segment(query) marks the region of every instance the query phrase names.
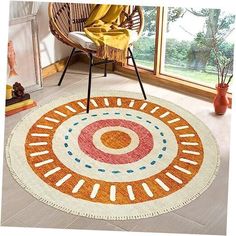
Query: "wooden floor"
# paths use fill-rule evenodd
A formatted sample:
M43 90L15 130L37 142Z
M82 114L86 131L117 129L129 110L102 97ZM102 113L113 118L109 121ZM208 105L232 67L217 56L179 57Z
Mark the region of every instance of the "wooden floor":
M211 234L226 235L226 229L228 170L230 129L231 111L229 110L225 116L215 116L213 112L213 107L211 103L189 96L177 93L166 89L144 84L147 94L152 95L169 100L183 107L193 113L205 123L215 136L220 147L221 157L221 164L219 172L213 184L199 197L188 205L177 210L156 217L138 220L116 221L96 220L78 216L71 215L55 209L37 200L21 188L12 177L8 170L5 160L4 159L3 174L2 218L2 225L7 226L42 227L80 229L112 230L125 231L167 232L180 233ZM37 101L38 105L42 105L60 97L64 97L73 94L78 94L83 91L87 92L87 65L75 64L69 68L69 70L61 87L56 86L61 72L45 80L43 89L39 91L32 93L32 97ZM97 90L116 90L129 91L140 92L138 82L115 74L108 74L107 78L103 78L103 71L96 68L92 82L92 91ZM13 128L28 111L25 111L6 118L5 127L5 142Z

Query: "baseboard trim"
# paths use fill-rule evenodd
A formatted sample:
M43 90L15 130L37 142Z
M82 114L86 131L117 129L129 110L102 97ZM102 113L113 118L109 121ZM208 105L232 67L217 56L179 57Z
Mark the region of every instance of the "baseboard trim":
M55 74L64 70L66 63L68 59L68 57L61 59L43 68L42 69L42 78L45 79L46 79L51 76ZM71 65L79 61L87 64L89 63L88 57L84 54L74 54L72 58L70 64ZM113 69L111 64L108 64L107 67L107 71L112 71ZM104 65L99 65L95 67L101 68L104 68ZM99 59L95 58L94 57L94 62L96 62L100 61Z
M42 69L42 78L45 79L46 79L51 76L57 73L58 72L60 72L64 70L66 63L68 59L68 57L64 58L63 58L43 68ZM71 65L75 63L79 60L79 56L75 54L72 58L70 64Z
M63 58L65 59L62 59L53 63L54 64L51 64L43 68L42 69L42 78L44 79L55 74L56 73L63 70L65 66L67 59L68 58Z

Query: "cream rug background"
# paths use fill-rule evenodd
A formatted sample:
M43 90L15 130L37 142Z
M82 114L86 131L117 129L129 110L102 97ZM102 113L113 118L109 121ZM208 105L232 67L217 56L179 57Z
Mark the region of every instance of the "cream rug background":
M147 101L143 101L140 94L132 93L99 91L93 94L95 104L91 104L91 110L89 114L85 114L84 108L78 102L86 103L84 99L86 95L68 97L59 99L41 107L35 109L19 122L10 135L6 150L7 162L13 176L21 186L39 200L66 212L94 218L118 220L135 219L149 217L164 213L181 207L189 203L206 190L214 179L219 165L219 151L215 140L208 128L198 119L187 111L173 103L149 95ZM88 125L107 119L122 120L134 122L148 130L153 137L153 145L142 157L141 152L139 160L132 160L128 163L109 163L109 154L106 162L99 160L84 151L83 145L79 146L77 140L81 130L85 129ZM31 152L29 138L36 138L38 143L46 142L42 138L50 138L53 152L46 153L47 149ZM186 149L186 143L190 143L187 137L183 138L181 146L181 139L176 139L177 135L192 134L194 130L200 141L198 146L188 144ZM65 168L49 175L48 171L55 169L53 165L54 161L50 163L42 164L45 160L53 159L54 155ZM116 155L123 155L137 148L137 137L131 131L127 131L133 141L129 151L126 146L122 152ZM155 156L162 152L163 146L160 141L164 139L159 135L163 132L167 142L162 158L152 165ZM98 143L101 134L97 133L94 137L96 148L108 154L110 149ZM68 155L68 150L64 145L65 137L71 127L73 127L70 138L70 151L73 155ZM44 131L36 134L45 134L49 133L49 137L32 136L34 128L37 132L37 128ZM186 155L190 156L192 162L186 164ZM79 155L80 163L75 162L74 155ZM81 189L75 192L76 183L81 185ZM114 166L122 173L112 173ZM182 162L172 164L176 156L179 162L182 157ZM47 117L54 119L54 122L45 120L45 112ZM33 162L36 158L46 158L38 162ZM177 170L176 166L181 167L179 163L183 163L182 170ZM53 169L42 169L48 165L52 165ZM185 125L178 125L179 117ZM52 127L51 129L36 126L41 125ZM88 179L83 185L80 180ZM193 153L186 153L190 147ZM202 155L202 162L199 161L198 157ZM88 162L92 168L85 167ZM105 172L95 170L104 168ZM143 190L141 194L137 194L139 189ZM34 146L34 148L43 147L43 145ZM77 168L82 163L84 168ZM107 132L109 128L99 132ZM164 170L170 166L169 172ZM63 172L71 169L70 173ZM126 172L131 169L134 173ZM129 129L127 121L127 127L121 129ZM170 176L167 172L172 174L172 179ZM162 180L158 184L157 179ZM61 121L56 124L55 120ZM109 117L105 118L107 112ZM143 166L147 167L141 170Z

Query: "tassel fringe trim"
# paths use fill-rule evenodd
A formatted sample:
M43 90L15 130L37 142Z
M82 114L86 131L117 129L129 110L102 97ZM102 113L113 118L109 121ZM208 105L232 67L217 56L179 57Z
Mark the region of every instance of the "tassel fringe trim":
M127 52L127 48L124 50L119 49L105 45L101 45L103 46L99 46L97 51L96 54L97 57L104 59L114 60L118 62L125 63L126 59Z

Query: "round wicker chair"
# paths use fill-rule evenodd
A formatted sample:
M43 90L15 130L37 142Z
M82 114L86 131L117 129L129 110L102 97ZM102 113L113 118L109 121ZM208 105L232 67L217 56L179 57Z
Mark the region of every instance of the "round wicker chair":
M97 50L83 45L77 41L71 39L70 35L74 32L83 32L85 22L89 16L92 5L91 4L71 3L49 3L48 9L49 21L50 30L55 37L62 42L72 47L72 50L58 84L60 86L65 75L67 68L72 57L76 49L79 49L75 52L83 52L88 56L89 60L89 78L88 85L87 108L87 113L89 112L90 96L91 88L92 70L92 66L104 64L104 76L108 75L107 74L107 64L112 62L114 66L115 61L106 59L99 62L94 63L93 58ZM136 32L137 38L136 36L135 42L141 35L143 30L144 22L143 12L141 6L129 6L126 12L122 12L124 21L120 23L120 27L123 27ZM146 98L145 93L137 67L135 61L132 51L129 46L128 50L130 55L126 57L132 59L138 80L145 100ZM131 40L130 45L131 46L133 42ZM89 40L93 43L89 38Z

